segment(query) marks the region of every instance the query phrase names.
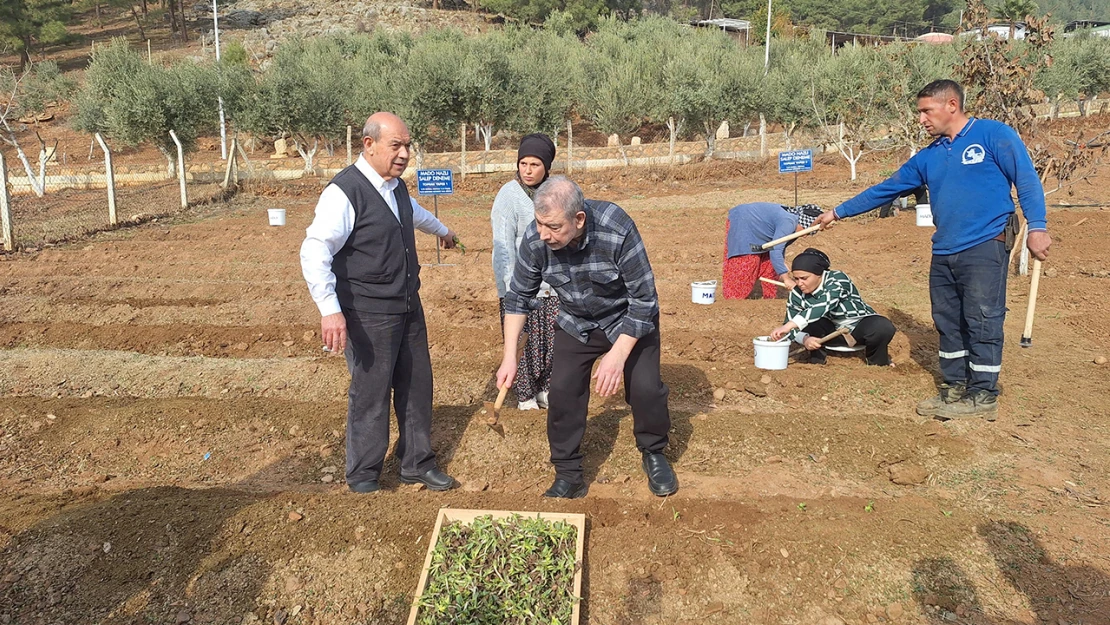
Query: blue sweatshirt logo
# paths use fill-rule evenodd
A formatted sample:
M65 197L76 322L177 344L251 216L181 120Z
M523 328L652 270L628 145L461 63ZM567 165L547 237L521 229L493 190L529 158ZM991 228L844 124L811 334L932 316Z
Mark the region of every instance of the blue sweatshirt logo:
M970 165L982 163L985 159L985 149L979 144L972 144L965 149L962 155L962 165Z

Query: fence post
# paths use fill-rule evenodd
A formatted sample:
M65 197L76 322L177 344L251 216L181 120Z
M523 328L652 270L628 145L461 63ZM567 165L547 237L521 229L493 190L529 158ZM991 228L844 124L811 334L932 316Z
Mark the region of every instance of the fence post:
M173 130L169 130L169 134L176 145L178 158L178 172L181 200L181 209L188 209L188 203L186 186L185 169L182 143L181 143Z
M3 248L7 251L12 251L14 247L13 228L10 207L10 199L8 194L6 166L2 152L0 155L0 239L2 239Z
M569 119L567 122L567 132L568 136L567 143L567 163L566 172L568 175L572 174L573 154L573 132L572 123Z
M460 125L460 139L461 143L460 162L460 176L463 181L466 177L466 131L467 125L464 123Z
M114 171L111 158L111 154L109 149L100 133L95 133L95 138L102 149L105 159L106 184L107 190L109 214L109 224L115 226L118 222L115 192Z
M348 124L347 129L346 140L346 144L347 164L350 165L354 162L353 158L352 145L352 126Z
M231 182L233 171L236 167L236 163L237 157L236 153L237 143L237 137L233 137L230 148L228 152L228 160L226 168L224 180L221 186L225 191L228 189Z
M759 116L760 124L759 128L760 144L760 158L764 159L768 157L767 146L766 119L764 114L760 112Z

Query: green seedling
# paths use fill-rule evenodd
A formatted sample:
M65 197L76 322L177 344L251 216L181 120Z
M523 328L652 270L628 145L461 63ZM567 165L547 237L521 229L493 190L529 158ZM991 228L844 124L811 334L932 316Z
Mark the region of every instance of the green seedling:
M806 502L802 502L797 504L798 509L802 511L806 511Z
M457 236L453 236L453 241L454 245L464 254L466 253L466 247L460 240Z
M673 506L672 509L672 521L675 522L679 519L681 515L680 514Z
M869 501L867 505L864 508L865 512L870 513L874 511L874 503L873 501Z
M479 517L469 524L455 522L444 526L433 552L425 591L420 598L416 623L423 625L450 623L500 623L518 625L537 623L569 623L577 599L573 594L574 577L577 570L576 553L577 529L571 524L518 516L495 520L489 515Z
M947 517L951 517L953 513L953 511L943 511L942 509L942 513L947 519Z

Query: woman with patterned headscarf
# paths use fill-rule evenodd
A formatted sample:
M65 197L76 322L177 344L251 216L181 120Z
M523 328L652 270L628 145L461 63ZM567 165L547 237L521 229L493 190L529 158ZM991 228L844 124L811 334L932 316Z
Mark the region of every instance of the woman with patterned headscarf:
M493 251L492 260L495 280L500 302L502 323L504 319L504 298L511 281L519 247L526 230L535 219L533 199L535 192L548 177L557 150L550 137L537 133L523 137L518 150L517 171L515 179L503 185L494 200L491 215L493 235ZM559 309L559 301L553 290L545 282L541 287L532 311L528 315L524 330L528 337L518 368L518 374L513 385L521 410L546 408L552 364L552 354L555 324Z

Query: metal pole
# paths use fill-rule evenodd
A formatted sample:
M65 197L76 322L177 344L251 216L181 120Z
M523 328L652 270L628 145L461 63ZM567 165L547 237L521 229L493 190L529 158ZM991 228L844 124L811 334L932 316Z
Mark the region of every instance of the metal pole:
M3 248L8 251L13 250L14 246L13 229L10 208L10 199L8 194L7 181L7 172L3 154L0 152L0 239L2 239Z
M222 100L222 96L218 95L218 110L220 125L221 149L221 158L225 161L228 157L227 149L226 126L224 109ZM213 20L215 51L216 62L218 66L220 59L220 50L218 24L218 17L217 0L213 0L212 4L213 8Z
M436 263L437 265L441 264L441 242L437 236L436 241L437 261ZM438 221L438 195L434 195L433 197L434 213Z
M169 130L169 134L176 145L178 157L178 173L181 201L181 209L187 209L188 207L184 159L183 152L183 147L181 143L173 130Z
M767 20L765 44L765 66L764 75L767 75L769 68L769 47L771 36L772 3L772 0L768 0Z
M107 188L109 212L109 221L110 225L114 225L118 224L116 199L115 194L114 170L109 149L100 132L93 135L104 152L105 160L106 184Z
M798 173L796 170L794 173L794 181L795 201L794 206L797 207L798 205Z

